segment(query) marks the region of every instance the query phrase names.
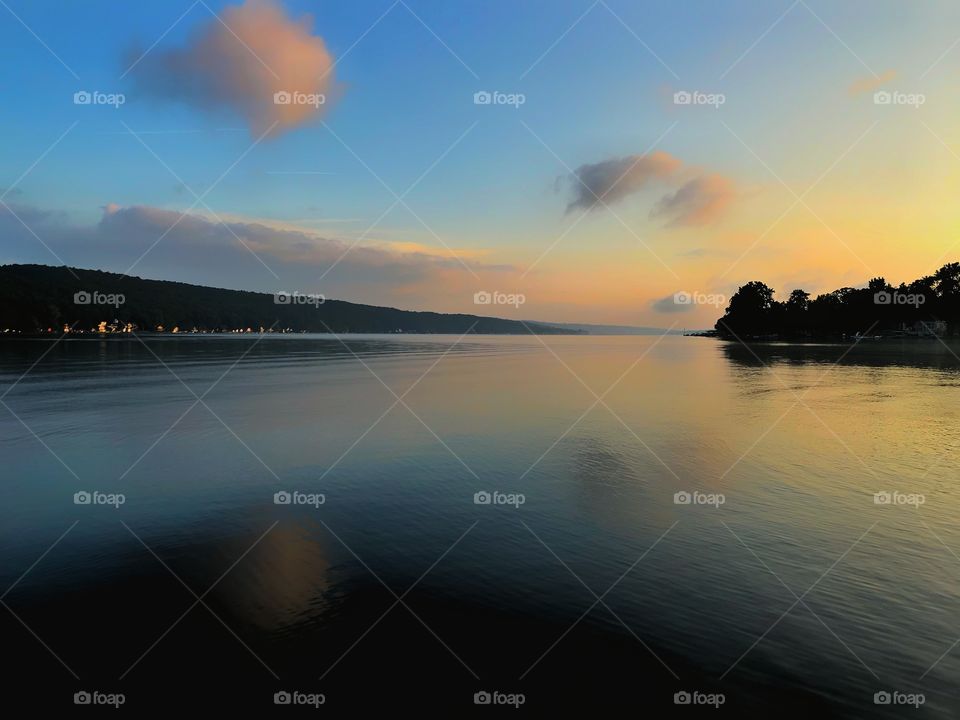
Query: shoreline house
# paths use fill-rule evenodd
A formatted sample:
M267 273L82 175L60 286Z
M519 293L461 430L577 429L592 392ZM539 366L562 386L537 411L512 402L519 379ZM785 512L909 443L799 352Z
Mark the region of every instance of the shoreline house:
M938 320L932 320L928 321L916 321L912 324L902 323L900 330L897 334L916 337L941 337L947 334L947 325L946 321Z

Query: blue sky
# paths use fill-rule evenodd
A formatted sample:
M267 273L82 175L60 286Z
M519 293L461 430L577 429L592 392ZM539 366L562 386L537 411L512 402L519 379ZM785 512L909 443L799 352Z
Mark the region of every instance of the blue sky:
M7 203L58 216L50 247L68 232L101 222L105 205L184 212L194 201L180 180L200 194L249 151L204 200L222 218L238 222L276 222L351 244L395 201L385 184L399 195L436 162L411 193L359 242L415 244L440 257L453 252L495 268L515 267L515 276L474 274L455 281L444 264L433 293L428 271L395 284L385 268L377 291L348 263L326 276L321 290L352 300L461 311L476 288L499 282L528 291L534 315L557 319L656 323L651 304L672 289L728 291L764 270L763 254L724 275L722 266L757 239L790 201L779 180L800 191L817 180L876 118L884 120L870 140L898 157L892 164L854 152L823 185L822 215L844 202L845 189L864 190L862 198L902 194L886 174L930 173L933 149L944 166L938 181L952 185L955 175L942 148L932 149L907 114L879 116L867 97L851 97L850 84L893 71L895 85L931 96L922 116L939 132L950 134L960 49L923 75L960 34L960 10L945 3L855 2L656 2L557 0L546 2L304 2L286 0L278 6L292 22L306 13L333 60L336 89L319 120L297 125L250 148L257 135L231 107L204 108L163 97L137 78L153 60L185 46L232 3L8 1L10 11L0 9L0 44L9 60L0 67L0 84L8 101L0 105L7 140L0 149L1 188L15 181L74 121L78 124L19 184ZM576 219L565 213L571 170L612 158L642 154L667 131L658 148L683 161L685 169L729 177L738 200L722 220L668 231L649 217L659 191L644 190L609 213L592 212L529 274L522 274ZM251 258L220 264L214 248L194 254L183 237L175 257L147 254L137 274L269 291L288 278ZM857 263L837 244L795 278L837 285L845 263L859 274L900 270L893 252ZM129 254L96 244L85 251L64 241L61 257L70 264L125 271ZM34 238L0 243L0 262L58 262ZM676 108L671 94L680 88L725 93L727 100L719 109ZM471 98L478 89L525 94L521 108L474 105ZM77 89L125 94L121 108L74 105ZM773 246L765 261L771 275L791 280ZM287 283L308 284L327 268L319 261L316 273L292 273ZM862 257L871 250L868 236L848 237L840 232ZM154 49L123 79L129 64L156 41ZM128 133L133 128L171 171ZM575 295L564 299L559 288L574 285ZM861 188L867 176L876 176L876 188ZM947 218L934 232L949 234Z

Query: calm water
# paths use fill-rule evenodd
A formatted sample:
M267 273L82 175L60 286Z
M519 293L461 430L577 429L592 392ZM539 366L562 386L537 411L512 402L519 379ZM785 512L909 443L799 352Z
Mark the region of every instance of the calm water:
M538 338L350 337L347 348L330 337L280 337L114 340L0 342L2 476L0 538L3 634L10 688L37 688L33 703L71 706L77 689L125 693L127 711L162 706L272 708L275 690L324 693L328 714L385 704L417 711L471 712L477 690L525 694L525 709L595 705L639 712L672 703L677 690L725 694L723 713L738 717L817 712L822 717L957 717L960 709L960 539L956 449L959 441L960 362L941 343L868 344L847 353L843 345L741 347L693 337L557 337ZM874 692L924 693L920 709L874 705ZM124 494L122 506L74 504L79 491ZM522 506L474 504L481 491L524 495ZM274 504L280 491L324 495L320 506ZM721 506L674 503L681 491L724 496ZM900 494L892 505L874 502L881 491Z

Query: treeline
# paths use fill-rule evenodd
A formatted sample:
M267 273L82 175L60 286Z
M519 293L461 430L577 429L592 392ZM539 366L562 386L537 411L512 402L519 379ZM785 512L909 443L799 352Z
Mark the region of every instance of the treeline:
M745 339L762 337L811 338L860 334L899 335L955 335L960 333L960 263L953 262L945 265L931 275L894 287L881 277L871 279L866 288L844 287L811 299L810 294L801 289L794 289L785 301L775 300L773 290L762 282L754 281L742 286L731 298L723 317L716 322L715 329L719 336Z
M101 271L38 265L0 265L0 333L5 329L26 333L60 332L65 325L88 333L102 322L119 329L131 323L138 331L172 330L176 326L182 331L227 332L241 328L287 330L299 332L372 333L438 333L463 334L473 326L473 334L568 334L572 331L544 325L473 315L407 311L332 300L316 301L308 295L278 305L273 294L220 289L175 282L149 280Z

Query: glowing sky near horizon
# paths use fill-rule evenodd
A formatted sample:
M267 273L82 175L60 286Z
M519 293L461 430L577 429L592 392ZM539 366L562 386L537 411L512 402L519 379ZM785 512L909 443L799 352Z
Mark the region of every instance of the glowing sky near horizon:
M764 280L784 296L796 286L815 294L882 275L896 285L960 258L957 194L960 189L960 6L950 2L901 3L890 0L639 3L623 0L516 3L507 0L211 3L10 2L0 10L4 140L0 153L0 261L74 265L232 288L315 292L356 302L545 320L687 327L710 327L723 308L664 303L679 291L726 297L747 280ZM524 306L476 306L472 298L479 289L524 294ZM123 94L123 105L74 104L75 92ZM522 94L523 104L474 104L475 92ZM722 95L723 104L675 104L675 92ZM323 97L323 103L275 104L278 90Z

